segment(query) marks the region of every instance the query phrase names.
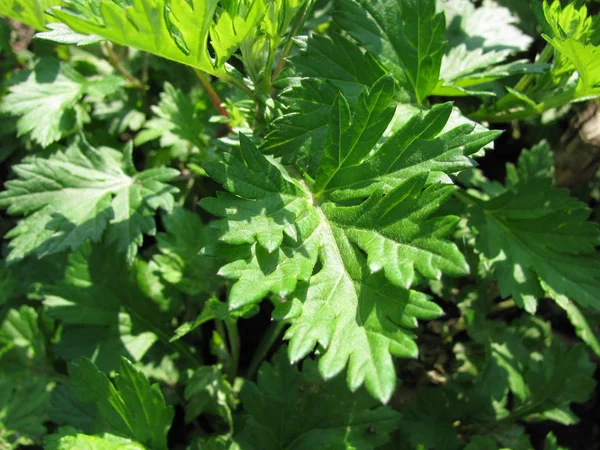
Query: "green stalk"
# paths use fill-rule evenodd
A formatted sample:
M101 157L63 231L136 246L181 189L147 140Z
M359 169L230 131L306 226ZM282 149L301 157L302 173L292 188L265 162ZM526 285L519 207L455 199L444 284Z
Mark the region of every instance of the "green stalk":
M250 363L247 375L248 378L253 378L258 370L259 366L266 357L269 351L278 338L286 324L281 321L273 321L265 333Z
M231 363L230 370L230 374L229 372L231 383L236 379L239 364L240 348L240 343L239 334L237 326L237 320L232 318L227 317L224 321L227 332L230 347Z

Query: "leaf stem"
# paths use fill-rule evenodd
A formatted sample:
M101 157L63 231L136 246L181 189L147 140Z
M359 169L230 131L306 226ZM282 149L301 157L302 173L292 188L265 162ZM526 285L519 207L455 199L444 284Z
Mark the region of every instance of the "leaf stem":
M240 352L240 342L238 330L237 325L237 320L229 317L227 317L224 321L227 332L230 348L231 360L230 374L230 379L232 382L236 379L238 369Z
M114 50L112 43L106 41L102 41L102 46L111 63L115 69L119 72L135 87L142 90L145 90L145 84L137 78L121 65L119 59Z
M229 114L226 109L222 105L223 103L218 94L213 87L211 83L204 75L199 69L193 68L194 72L200 81L207 93L211 101L221 115L229 119L230 118ZM228 124L228 128L231 130Z
M263 337L253 356L248 369L247 378L253 378L258 370L259 365L263 361L281 333L286 324L284 321L273 321L263 336Z
M307 16L315 3L314 0L309 0L306 4L302 13L297 16L297 20L294 26L292 31L287 38L282 51L279 58L278 63L272 75L271 80L274 80L284 68L286 61L286 59L289 55L293 47L293 39L298 33L303 25L305 21Z

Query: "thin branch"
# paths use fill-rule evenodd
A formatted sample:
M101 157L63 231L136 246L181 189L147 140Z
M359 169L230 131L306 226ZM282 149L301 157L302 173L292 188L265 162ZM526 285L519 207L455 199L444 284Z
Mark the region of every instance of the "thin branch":
M126 69L121 64L118 57L114 51L113 47L111 43L105 40L102 45L114 68L119 72L134 86L139 89L144 90L146 86L137 78Z

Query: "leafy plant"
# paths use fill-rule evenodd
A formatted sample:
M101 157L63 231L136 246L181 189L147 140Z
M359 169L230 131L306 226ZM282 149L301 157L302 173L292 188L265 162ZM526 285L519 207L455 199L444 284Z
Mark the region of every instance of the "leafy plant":
M47 449L404 449L591 448L592 442L574 442L556 424L585 427L584 437L600 432L588 419L599 412L594 377L600 350L600 229L593 213L596 180L582 179L591 192L557 185L553 157L565 143L556 131L571 126L580 104L600 98L598 7L583 1L533 1L526 7L514 1L356 0L84 0L29 1L0 0L0 59L0 122L4 189L0 194L5 238L0 273L0 449L41 446Z

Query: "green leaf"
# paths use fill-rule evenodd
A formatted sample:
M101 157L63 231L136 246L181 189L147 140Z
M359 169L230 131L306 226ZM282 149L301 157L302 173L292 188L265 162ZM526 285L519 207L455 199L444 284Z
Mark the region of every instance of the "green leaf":
M144 296L136 282L134 270L118 259L111 247L98 246L86 246L81 250L69 255L69 261L63 278L56 281L44 289L44 304L48 309L48 315L62 321L64 328L61 339L55 346L55 351L68 361L83 357L93 359L98 368L106 372L117 369L122 355L136 361L140 360L157 339L157 335L164 337L170 335L168 331L163 330L164 317L150 298Z
M579 74L579 78L575 92L581 96L596 96L600 95L600 46L589 44L586 45L572 38L568 37L564 39L547 39L563 57L569 60Z
M246 382L240 395L246 416L244 428L235 437L241 448L268 450L274 449L345 448L358 448L366 450L377 448L389 440L389 435L398 426L399 414L387 407L380 406L363 391L350 394L343 380L338 378L325 382L320 379L317 373L316 364L310 360L304 361L302 373L289 364L285 355L285 349L275 355L271 363L264 363L259 370L257 383Z
M387 69L391 71L402 87L410 88L418 104L422 104L424 100L437 85L442 58L445 50L445 21L443 13L436 13L436 0L379 0L375 2L364 0L336 0L338 9L334 16L337 23L365 47Z
M83 449L96 450L145 450L147 448L128 439L107 433L105 433L100 436L89 436L78 432L75 428L69 427L64 427L59 429L58 433L50 435L44 439L45 450L79 450Z
M527 50L533 41L531 37L526 35L517 25L519 21L508 8L499 5L495 0L484 0L478 8L469 0L453 0L451 1L438 1L438 4L444 12L447 28L446 34L449 44L449 48L454 48L464 44L470 50L480 48L486 51L505 51L514 52Z
M286 107L285 114L273 122L271 131L261 148L265 153L274 154L283 158L284 162L298 162L302 165L307 165L309 173L318 163L318 154L325 144L330 111L339 90L351 105L355 105L359 95L365 86L371 86L386 73L369 53L363 53L358 46L345 38L335 34L329 39L318 36L310 37L300 55L291 58L296 75L282 81L287 86L280 96ZM405 100L410 100L409 94L404 93Z
M83 46L93 44L101 41L103 39L100 36L80 34L75 32L66 25L61 23L51 23L46 26L50 31L36 33L35 38L46 40L59 44Z
M17 122L17 129L19 137L29 133L32 139L43 147L47 147L52 143L59 140L77 127L79 119L77 109L78 103L86 93L95 93L97 84L103 82L103 77L99 77L87 79L77 72L70 66L50 58L44 58L37 63L34 70L23 73L21 78L9 88L9 92L3 99L0 109L1 113L21 116ZM122 84L122 80L117 77L107 77L112 89L116 91Z
M43 424L48 418L50 393L54 384L50 381L53 374L53 370L46 357L45 337L40 329L38 314L30 306L23 306L19 309L10 309L0 326L0 406L0 448L17 448L19 444L27 445L35 441L47 432Z
M143 234L155 234L154 211L160 208L170 212L174 203L173 195L178 189L165 183L179 174L176 170L168 168L155 168L139 172L135 170L132 160L132 146L127 147L125 156L106 148L95 149L81 139L64 151L57 152L47 158L33 156L12 168L19 178L7 182L5 191L0 194L0 206L8 209L10 215L26 215L6 236L14 239L10 242L11 251L7 259L8 263L17 261L30 254L35 254L38 258L67 250L75 250L88 240L98 241L106 231L107 243L115 243L119 252L126 253L128 262L132 262L143 239Z
M232 412L235 408L237 404L233 389L223 373L221 364L212 366L204 366L197 369L187 385L185 391L185 398L187 402L185 410L185 418L188 423L197 418L199 415L207 413L217 415L223 418L231 429L233 429L233 419Z
M18 0L0 0L0 15L9 17L32 27L38 30L44 30L46 25L52 18L48 15L44 13L50 6L56 6L60 4L60 0L32 0L25 2Z
M287 172L261 155L248 140L242 137L241 149L235 154L224 154L221 162L205 164L206 170L231 193L201 200L201 205L216 216L225 218L214 225L221 230L221 240L228 244L242 246L233 261L221 268L219 274L235 280L229 298L230 309L236 309L255 304L271 291L282 299L274 315L293 321L285 337L290 340L290 360L296 361L305 356L319 343L325 350L320 361L320 373L327 378L335 376L349 363L348 382L353 391L364 383L371 394L386 402L393 391L396 379L391 355L413 357L418 353L410 329L416 327L416 319L430 319L441 315L441 309L419 292L407 290L417 281L415 276L437 279L443 272L454 275L466 273L467 265L457 247L445 239L458 219L451 216L428 218L451 194L452 187L435 182L441 179L449 182L447 175L473 165L466 155L477 151L498 135L494 132L472 133L473 125L464 125L439 135L450 115L451 104L436 107L426 115L413 117L406 125L376 147L393 114L393 107L388 107L394 84L390 77L385 77L369 91L361 93L354 116L350 112L342 96L333 108L328 140L315 181Z
M157 234L157 243L160 254L153 258L157 270L167 282L174 285L183 292L190 295L196 295L202 293L210 293L218 287L217 282L214 276L217 270L214 258L209 258L200 254L206 243L211 241L210 231L202 222L197 214L179 207L170 214L162 216L166 232Z
M38 314L34 309L28 306L23 306L19 309L10 309L0 326L0 362L4 372L30 372L42 374L53 372L46 358L46 338L40 329Z
M585 220L590 215L586 205L568 195L568 191L552 187L550 177L535 174L527 161L532 159L547 160L550 151L547 145L539 145L528 152L524 152L519 159L519 167L516 171L509 167L509 172L513 172L509 187L504 193L487 201L471 200L468 226L476 231L476 248L482 259L483 267L492 272L498 281L502 297L513 296L516 302L531 312L535 311L537 299L546 294L560 301L561 296L567 297L585 307L600 309L597 293L600 286L600 267L595 251L599 232L597 224Z
M156 117L146 122L144 129L136 137L134 141L135 145L140 145L154 139L161 137L161 142L165 133L170 133L175 137L189 142L199 148L203 148L204 146L201 133L202 125L198 116L195 110L195 106L190 99L185 93L168 82L165 82L158 105L152 106L152 110Z
M122 358L119 375L114 384L88 360L83 359L69 364L69 372L73 388L76 394L83 402L96 404L99 413L113 430L123 436L131 439L153 449L160 450L167 449L167 434L173 420L174 412L172 407L166 405L165 400L158 384L150 384L147 378L126 359Z
M62 384L53 390L51 396L51 404L50 417L52 421L60 425L69 425L85 432L92 433L98 424L97 415L97 407L93 404L86 404L80 401L75 394L69 384Z
M168 3L158 0L133 0L129 2L113 2L109 0L101 0L95 4L85 5L77 3L78 8L84 8L85 14L81 14L74 8L63 6L52 9L52 14L75 31L79 33L96 35L121 45L130 46L175 61L185 64L224 78L229 78L231 69L225 66L226 61L234 53L250 31L254 30L264 14L266 4L261 0L251 1L243 1L243 6L233 16L230 11L220 11L218 20L213 21L218 6L218 0L173 0ZM209 52L209 42L215 52L214 59Z
M7 449L20 448L19 444L26 445L31 444L47 433L44 423L48 418L50 391L52 387L44 378L29 375L24 377L19 375L9 374L2 371L0 375L0 446Z

